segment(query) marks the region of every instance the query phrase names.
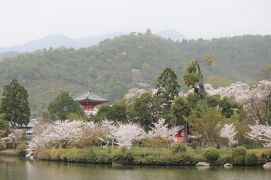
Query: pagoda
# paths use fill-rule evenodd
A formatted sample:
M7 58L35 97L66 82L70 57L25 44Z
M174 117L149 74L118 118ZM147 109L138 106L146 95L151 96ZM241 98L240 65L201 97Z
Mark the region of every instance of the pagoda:
M95 106L108 102L109 100L100 96L96 94L92 91L91 92L90 85L90 80L88 83L88 92L79 96L73 99L78 102L80 102L79 103L87 115L95 114L96 109Z

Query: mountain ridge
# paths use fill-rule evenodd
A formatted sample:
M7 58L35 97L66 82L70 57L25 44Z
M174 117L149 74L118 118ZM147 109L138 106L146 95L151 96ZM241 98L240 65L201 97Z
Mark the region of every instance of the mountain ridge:
M112 39L119 36L123 35L127 35L129 33L117 32L113 32L115 33L111 33L100 35L83 38L79 38L75 39L62 34L50 34L44 37L38 39L32 40L22 44L13 46L7 47L6 48L0 47L0 53L13 52L21 53L26 52L32 52L39 49L59 48L62 47L71 48L75 48L77 49L91 46L96 45L100 42L107 39ZM182 34L174 30L163 30L165 31L158 32L157 35L167 39L171 39L175 41L179 40L180 41L183 39L190 39L188 38Z

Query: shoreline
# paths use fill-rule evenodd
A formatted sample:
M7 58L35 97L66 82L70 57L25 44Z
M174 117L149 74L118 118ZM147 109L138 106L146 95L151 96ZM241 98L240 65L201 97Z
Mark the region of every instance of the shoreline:
M18 151L17 153L15 149L4 149L6 150L1 150L0 153L0 157L24 157L20 155L19 155Z
M173 153L167 149L156 149L133 148L128 150L118 149L87 148L80 149L78 148L65 148L67 149L59 148L54 148L50 149L47 149L37 154L37 160L48 161L52 161L74 163L100 164L120 166L132 165L141 166L195 166L199 162L209 162L211 167L222 166L226 163L230 163L234 166L245 166L243 167L259 166L259 167L266 163L271 161L271 149L247 150L246 154L241 154L233 157L232 152L222 150L218 150L219 156L216 160L211 160L205 157L206 150L200 150L198 151L190 150L183 152Z
M271 148L265 149L254 149L246 150L246 154L240 155L233 157L232 152L224 149L217 150L220 156L216 160L212 161L204 156L206 149L194 151L195 150L188 150L184 152L173 153L168 149L151 149L141 148L121 149L115 148L111 149L107 149L95 147L83 148L73 148L58 148L44 149L37 154L35 161L73 163L78 163L94 165L108 165L114 167L141 166L144 167L194 167L199 162L208 162L211 167L223 167L225 163L229 163L233 165L233 167L260 167L264 164L271 161ZM0 151L0 157L18 157L27 160L26 156L19 155L14 148Z

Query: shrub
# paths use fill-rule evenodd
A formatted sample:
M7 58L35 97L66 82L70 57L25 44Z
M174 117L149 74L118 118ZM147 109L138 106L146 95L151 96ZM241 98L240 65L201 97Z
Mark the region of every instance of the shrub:
M246 152L246 148L242 146L237 146L237 147L233 149L232 154L233 164L236 165L244 165L245 163Z
M74 147L81 148L88 147L94 145L98 145L100 141L97 137L105 138L104 132L98 129L92 128L82 128L82 134L83 134L81 139L80 140L76 142L72 142L70 145L70 147Z
M186 146L184 144L180 143L177 143L173 145L170 147L170 149L173 154L186 152L187 150Z
M134 159L133 155L132 154L132 153L127 150L123 148L121 150L114 153L112 157L114 163L125 164L123 165L128 164L132 164L132 163Z
M0 141L0 150L5 150L7 147L5 142L4 141Z
M219 156L221 157L217 160L217 164L224 165L222 164L228 163L232 163L232 156L230 155L226 155L224 156Z
M178 166L193 165L197 163L197 161L189 154L174 154L176 155L172 155L168 157L165 157L165 161L166 163L164 165Z
M267 148L263 149L257 149L256 152L258 160L258 164L263 164L267 162L270 162L271 160L271 148Z
M214 163L219 159L220 155L217 149L215 148L209 148L205 151L204 156L206 158L207 162L212 163Z
M6 142L6 148L9 149L16 149L16 143L14 142Z
M51 160L50 157L50 152L51 154L50 150L49 150L45 148L39 148L38 152L37 150L36 158L42 160Z
M167 146L168 142L167 140L161 137L154 137L150 138L147 138L143 139L143 147L156 148L162 148Z
M16 151L20 156L24 156L26 154L27 144L26 142L20 142L22 143L18 143L16 147Z
M9 126L7 122L2 119L3 118L3 114L0 113L0 138L7 136L9 132Z
M257 165L258 164L258 160L256 152L255 152L251 151L253 152L248 152L245 157L245 164L248 165Z
M198 141L194 140L193 140L191 144L192 149L196 150L199 144Z

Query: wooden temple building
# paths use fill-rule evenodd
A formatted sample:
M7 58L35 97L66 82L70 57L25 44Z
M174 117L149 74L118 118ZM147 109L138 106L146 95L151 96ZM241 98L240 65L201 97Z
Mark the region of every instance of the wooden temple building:
M79 103L83 109L86 114L89 115L95 114L97 109L96 110L95 106L105 103L110 101L109 100L100 96L96 94L92 91L91 92L90 86L90 82L89 85L88 92L85 93L73 99L78 102L80 102Z

